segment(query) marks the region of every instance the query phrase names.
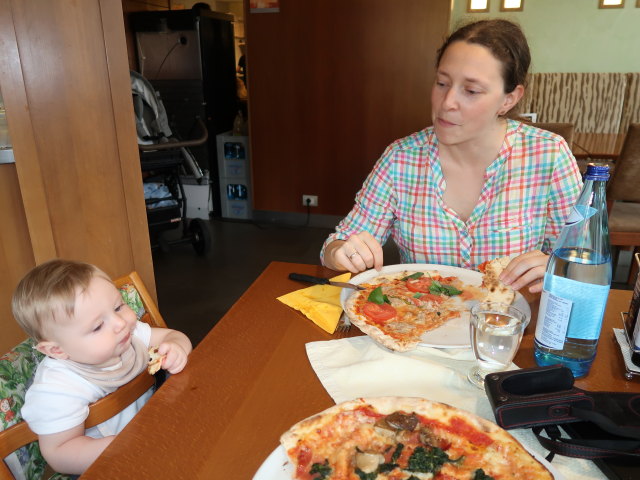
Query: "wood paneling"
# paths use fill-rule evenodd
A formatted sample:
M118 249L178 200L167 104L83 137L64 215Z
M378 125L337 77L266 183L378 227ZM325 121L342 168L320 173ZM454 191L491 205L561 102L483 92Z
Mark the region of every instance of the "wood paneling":
M450 4L449 0L341 0L281 0L279 13L246 13L250 127L255 210L302 211L301 194L319 194L319 206L313 213L344 214L352 207L354 195L388 143L430 125L430 91L434 75L435 54L447 32Z
M155 298L155 287L133 113L121 3L115 0L53 0L45 2L34 0L0 0L0 79L16 161L17 181L15 194L20 198L28 233L23 239L32 253L31 266L55 257L76 259L96 264L113 277L136 269ZM13 232L2 230L2 244L16 241ZM18 276L10 290L2 289L1 308L15 286ZM0 325L12 320L8 310L1 310Z
M0 293L0 328L3 332L0 336L0 354L5 352L24 339L26 335L13 319L11 312L11 296L18 282L27 271L35 265L33 253L15 166L12 164L0 165L0 225L2 225L2 234L0 234Z

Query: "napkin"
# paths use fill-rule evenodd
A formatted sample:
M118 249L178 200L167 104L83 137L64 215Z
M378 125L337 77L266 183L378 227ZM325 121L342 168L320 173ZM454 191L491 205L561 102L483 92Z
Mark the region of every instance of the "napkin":
M314 285L314 286L295 291L277 298L278 300L291 307L300 311L311 320L327 332L331 334L334 332L342 312L342 308L340 298L341 288L329 285ZM348 272L330 279L334 281L347 282L352 274Z
M306 351L311 364L320 381L334 401L338 403L360 397L379 396L418 396L466 410L495 423L495 419L485 392L472 385L467 379L467 373L476 363L471 349L444 349L421 347L409 352L394 352L379 345L367 336L306 343ZM556 456L551 464L558 474L556 480L588 479L593 480L606 478L593 462L587 460ZM538 442L531 431L526 429L517 429L508 431L529 450L544 458L548 453Z

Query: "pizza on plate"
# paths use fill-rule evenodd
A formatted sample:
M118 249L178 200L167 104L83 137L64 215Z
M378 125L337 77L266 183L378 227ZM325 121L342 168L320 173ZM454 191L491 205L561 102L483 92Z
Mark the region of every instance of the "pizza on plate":
M359 399L339 404L296 424L281 436L281 443L293 467L293 478L301 480L451 480L456 479L477 480L517 479L538 480L553 480L550 471L525 450L523 446L504 430L493 423L454 407L420 398L402 397L379 397L366 399Z
M349 318L360 330L391 350L400 351L408 351L414 349L421 341L421 337L424 333L439 327L452 318L456 318L469 309L465 301L481 299L484 294L483 290L477 287L465 284L456 276L442 277L438 271L404 271L383 275L361 284L366 289L353 292L346 301L344 307Z

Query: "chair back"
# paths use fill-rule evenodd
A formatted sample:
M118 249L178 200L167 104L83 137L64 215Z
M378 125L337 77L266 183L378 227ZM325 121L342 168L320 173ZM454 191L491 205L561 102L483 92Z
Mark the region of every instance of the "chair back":
M37 367L44 356L34 349L34 340L27 339L0 358L0 438L0 480L13 480L14 476L3 459L8 456L13 468L22 468L27 478L41 478L47 464L40 452L37 441L37 435L31 431L19 414L24 402L24 396ZM135 378L112 393L90 405L89 414L85 422L85 429L102 423L117 414L132 403L154 385L155 379L145 370ZM113 281L117 288L119 288L124 300L136 313L137 319L153 326L166 328L166 324L159 312L153 299L136 272L132 272ZM17 449L21 449L20 455L12 455ZM57 474L58 479L65 478Z
M571 149L573 144L574 130L574 123L555 123L539 122L537 123L531 123L532 126L552 132L557 134L563 137Z
M610 201L623 201L640 203L640 188L637 187L640 182L640 123L630 124L624 141L620 155L615 162L615 169L607 187L607 199Z

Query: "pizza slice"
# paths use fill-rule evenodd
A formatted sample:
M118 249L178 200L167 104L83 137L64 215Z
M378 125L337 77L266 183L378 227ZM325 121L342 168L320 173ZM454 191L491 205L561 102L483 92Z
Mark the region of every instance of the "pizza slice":
M149 356L149 360L147 368L149 374L153 375L159 371L162 366L162 362L166 355L160 355L158 352L158 347L150 347L148 351Z
M378 397L366 399L362 398L336 405L293 426L281 436L281 443L293 467L293 478L302 480L361 479L389 480L440 479L473 479L492 480L503 479L552 480L553 476L546 467L529 454L519 442L496 424L454 407L420 398L406 397Z
M483 272L483 285L488 291L488 295L482 300L485 302L492 302L503 303L509 305L515 300L515 291L509 286L500 281L499 277L511 260L509 256L504 256L485 262L479 266L480 271Z

